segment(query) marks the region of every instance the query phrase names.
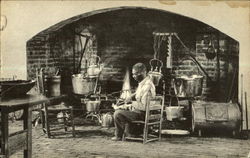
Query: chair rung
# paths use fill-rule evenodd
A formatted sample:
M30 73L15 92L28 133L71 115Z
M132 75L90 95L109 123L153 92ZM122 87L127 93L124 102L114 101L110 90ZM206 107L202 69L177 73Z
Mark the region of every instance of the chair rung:
M159 140L159 138L152 138L154 139L150 139L146 140L146 144L148 142L155 141Z
M161 118L161 114L157 114L149 116L149 120L160 119Z
M142 138L130 137L125 137L124 139L134 140L138 140L142 141L144 139Z
M148 134L148 137L153 137L153 138L151 138L152 140L153 138L160 138L157 136L156 135ZM149 138L150 139L150 138Z
M153 122L147 124L149 125L153 125L160 124L160 121L156 121L158 122Z
M71 108L48 108L48 111L64 111L71 110Z
M161 107L163 106L159 105L155 105L157 106L152 106L150 107L150 111L155 110L161 110Z
M156 121L158 122L154 122L146 123L149 125L153 125L160 124L160 121ZM137 124L137 123L140 124L145 124L145 122L143 121L132 121L132 123Z
M136 123L135 124L137 123L144 124L146 123L143 121L132 121L132 123Z

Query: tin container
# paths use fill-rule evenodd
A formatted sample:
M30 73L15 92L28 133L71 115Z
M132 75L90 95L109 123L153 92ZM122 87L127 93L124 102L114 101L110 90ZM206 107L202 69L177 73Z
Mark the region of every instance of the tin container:
M45 80L47 84L48 94L50 96L60 96L61 94L61 77L60 75L56 76L56 75L54 76L46 77L46 80Z
M194 75L190 77L186 76L176 77L173 81L173 82L175 93L178 97L191 97L200 96L202 94L203 80L203 76Z
M80 74L74 74L76 75L72 75L72 79L73 91L75 94L84 95L89 94L93 92L94 92L95 84L95 80L90 78L84 77L84 75Z

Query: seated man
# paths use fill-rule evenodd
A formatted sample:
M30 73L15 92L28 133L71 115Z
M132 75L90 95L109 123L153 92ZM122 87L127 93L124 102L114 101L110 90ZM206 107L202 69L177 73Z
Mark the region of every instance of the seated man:
M112 140L117 141L122 140L122 137L125 130L125 127L126 123L129 127L130 122L136 120L144 120L145 118L145 114L146 106L145 108L147 97L148 96L154 98L155 96L155 87L150 76L147 76L147 72L146 67L143 63L138 63L133 66L132 70L132 74L134 79L139 82L138 88L134 94L132 94L132 97L135 96L136 102L136 104L132 104L130 110L122 109L118 107L115 108L116 110L114 114L114 121L116 129L115 133L115 137L112 138ZM131 100L131 97L130 99L127 100Z

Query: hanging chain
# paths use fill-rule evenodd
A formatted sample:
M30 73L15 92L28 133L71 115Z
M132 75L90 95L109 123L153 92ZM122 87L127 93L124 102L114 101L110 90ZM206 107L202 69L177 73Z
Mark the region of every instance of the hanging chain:
M156 45L157 41L157 37L158 36L154 35L154 46L153 44L154 52L154 59L156 59L157 53L157 46Z

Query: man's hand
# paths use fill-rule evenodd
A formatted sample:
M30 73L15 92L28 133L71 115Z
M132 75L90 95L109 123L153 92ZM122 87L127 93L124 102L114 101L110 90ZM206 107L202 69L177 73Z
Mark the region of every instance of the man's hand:
M127 104L119 105L119 106L115 104L112 105L112 106L114 109L115 110L121 109L126 110L130 110L132 105L133 104Z

